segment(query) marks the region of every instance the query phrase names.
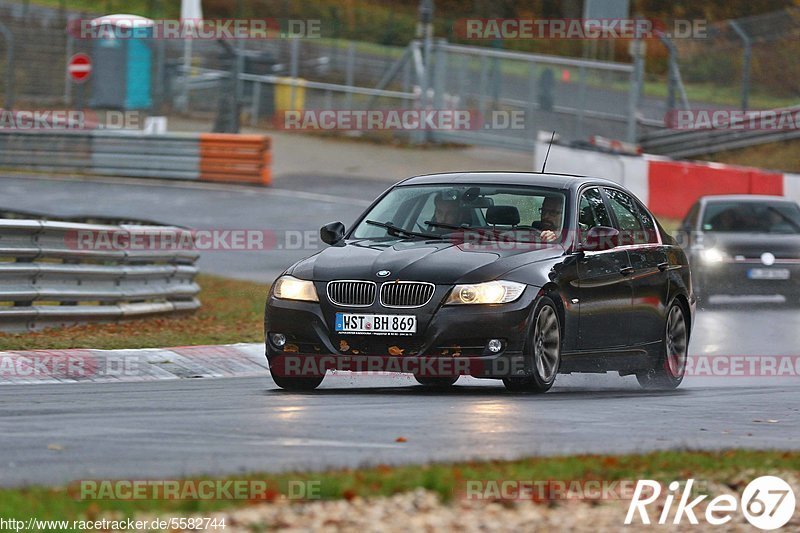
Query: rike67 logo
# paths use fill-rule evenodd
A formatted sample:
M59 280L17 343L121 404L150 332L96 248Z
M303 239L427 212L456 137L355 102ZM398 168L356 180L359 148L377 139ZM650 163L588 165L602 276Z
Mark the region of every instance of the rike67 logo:
M736 513L741 512L751 525L762 530L775 530L787 524L793 517L796 505L795 495L790 485L781 478L773 476L762 476L751 481L745 488L739 500L734 495L720 495L707 502L704 513L700 514L700 504L710 496L701 495L691 500L694 480L689 478L681 492L681 484L677 481L670 482L663 504L660 500L662 485L654 480L638 480L624 523L628 526L636 521L648 525L652 523L647 506L653 505L653 509L662 509L656 521L660 525L667 524L672 516L672 523L676 525L685 523L684 519L694 525L699 524L698 513L710 525L723 525L731 521Z

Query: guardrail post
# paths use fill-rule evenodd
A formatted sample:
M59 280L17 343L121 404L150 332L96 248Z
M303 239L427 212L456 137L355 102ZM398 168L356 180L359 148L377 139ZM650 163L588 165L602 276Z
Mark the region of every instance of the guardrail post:
M261 81L254 81L253 84L251 115L251 125L255 127L258 123L260 111L261 87Z
M15 57L14 44L14 36L4 24L0 21L0 31L6 43L6 99L5 106L7 110L13 110L15 99L15 70L14 61Z
M346 63L345 84L350 87L354 86L355 55L355 43L352 41L348 41L348 45ZM352 110L352 93L347 92L345 98L345 109Z
M584 135L584 118L586 107L586 90L587 86L586 77L586 70L584 64L579 67L579 99L575 134L575 138L582 139Z
M537 90L536 63L532 62L529 62L529 76L528 99L528 105L526 121L526 126L529 131L528 132L533 141L534 149L535 151L535 142L537 138L537 128L534 121L536 108Z
M447 57L444 48L446 41L442 39L437 42L435 47L434 58L433 80L434 98L433 106L435 111L439 111L444 108L445 84L448 72Z
M747 111L748 107L749 88L750 80L750 68L752 49L752 40L749 36L735 20L731 20L729 23L736 33L742 39L744 46L742 72L741 105L742 111Z
M296 83L299 71L299 65L300 41L297 37L290 39L290 51L291 55L290 60L290 76L293 82L290 89L290 110L296 110Z
M632 41L629 50L634 59L634 69L630 76L630 90L628 102L627 133L626 140L631 143L635 143L638 137L637 130L637 114L642 91L642 87L644 76L645 41L637 39Z

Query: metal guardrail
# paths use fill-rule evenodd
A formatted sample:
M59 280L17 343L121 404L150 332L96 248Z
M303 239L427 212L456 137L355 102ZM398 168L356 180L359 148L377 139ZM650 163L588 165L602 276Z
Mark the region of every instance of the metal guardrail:
M269 137L261 135L205 134L179 134L147 135L137 132L99 130L95 131L0 131L0 167L53 172L80 172L92 174L127 177L160 178L209 181L219 181L268 185L271 180L271 142Z
M91 224L72 222L26 219L0 219L0 331L22 331L94 321L112 321L144 315L191 311L200 307L197 297L200 288L193 280L198 271L195 265L197 256L191 231L169 226ZM188 248L152 246L167 233L177 242L190 243ZM131 244L134 235L142 245Z
M170 135L148 136L108 132L56 131L8 131L0 133L0 166L27 169L62 172L66 171L137 177L150 177L188 179L197 179L199 172L199 145L196 135Z
M665 129L651 133L641 138L640 143L645 152L678 158L709 154L721 151L742 148L755 145L777 142L800 138L800 129L776 130L748 129L739 127L746 119L735 119L723 127L704 129ZM800 111L800 106L773 111L795 114ZM756 115L764 111L754 111Z

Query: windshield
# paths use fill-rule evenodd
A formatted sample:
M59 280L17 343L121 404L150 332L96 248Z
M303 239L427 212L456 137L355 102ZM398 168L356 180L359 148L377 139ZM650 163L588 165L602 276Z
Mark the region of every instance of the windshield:
M401 186L393 189L370 210L350 236L355 239L440 238L457 238L467 232L476 232L485 237L529 242L552 241L560 239L564 222L565 195L559 190L521 186L487 185L447 185Z
M800 208L795 204L784 202L712 202L707 205L703 218L703 230L711 232L736 232L755 233L796 234L800 233Z

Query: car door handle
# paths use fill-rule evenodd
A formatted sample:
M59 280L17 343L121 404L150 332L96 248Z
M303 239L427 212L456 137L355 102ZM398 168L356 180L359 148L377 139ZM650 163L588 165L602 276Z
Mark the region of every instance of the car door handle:
M669 262L662 262L657 265L658 270L663 272L666 271L669 267L670 266Z
M624 276L627 276L633 273L635 269L631 266L630 266L622 268L619 272Z

